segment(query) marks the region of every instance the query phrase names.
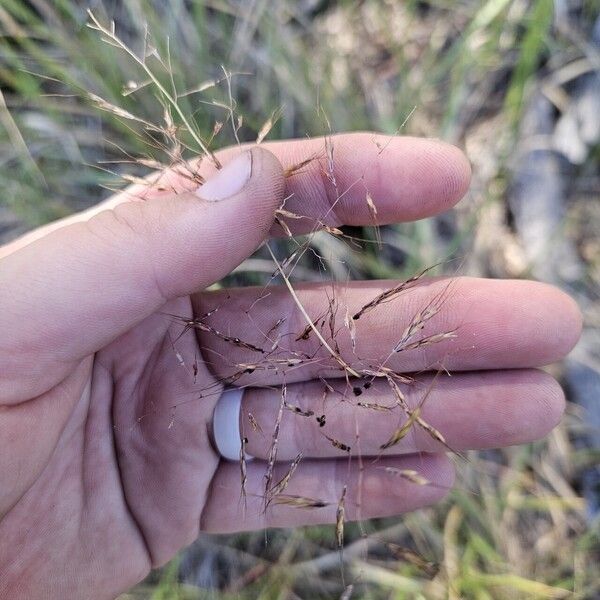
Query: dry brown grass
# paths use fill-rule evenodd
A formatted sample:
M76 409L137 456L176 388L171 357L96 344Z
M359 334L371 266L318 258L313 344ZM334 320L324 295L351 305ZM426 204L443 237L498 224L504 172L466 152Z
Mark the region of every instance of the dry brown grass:
M355 320L386 302L402 302L402 296L440 255L464 254L466 272L501 277L530 275L532 267L507 214L508 152L513 146L521 103L508 107L500 90L512 89L511 100L525 98L528 87L540 84L563 109L572 89L554 77L574 60L584 61L589 73L589 52L553 33L552 53L524 74L518 46L534 28L526 17L534 10L543 12L548 2L502 2L434 4L419 8L407 3L364 2L354 7L336 6L313 18L305 39L294 31L307 21L289 2L280 3L282 8L241 15L231 43L238 46L229 69L173 93L172 59L147 36L137 37L149 46L132 56L104 19L92 24L144 72L120 77L118 94L92 80L94 92L82 91L89 103L103 111L110 126L104 168L116 173L123 184L149 184L143 177L151 170L173 169L195 184L203 182L188 159L193 153L214 161L213 148L228 141L320 133L370 126L392 132L411 114L403 130L422 135L440 135L465 145L474 163L474 189L453 219L389 228L377 228L377 209L367 189L364 196L374 227L360 232L325 228L296 244L290 239L274 242L230 279L234 283L284 283L306 323L293 336L318 346L318 354L282 356L286 341L277 335L285 317L277 316L260 344L212 327L209 313L192 321L178 320L187 336L197 328L231 346L256 354L256 361L236 364L224 382L232 384L251 369L289 370L328 356L348 378L346 401L367 410L398 414L399 426L421 427L441 443L444 437L407 406L403 390L413 379L382 364L357 370L341 356L335 340L346 335L359 353ZM575 443L587 417L572 404L562 425L543 443L496 452L472 453L460 465L461 479L449 503L402 519L368 522L359 527L345 523L343 489L339 495L336 524L297 532L273 532L266 547L263 536L240 536L220 544L206 538L198 542L198 553L219 558L223 597L351 597L502 598L559 597L593 598L600 594L596 566L600 557L597 526L589 520L579 487L581 466L597 464L598 456L579 449ZM321 263L343 281L346 276L404 277L407 281L372 299L354 314L347 314L342 297L332 297L324 313L310 316L294 292L302 275L323 279ZM584 289L596 289L600 280L594 234L598 221L591 207L598 184L597 170L587 166L584 188L579 188L568 221L587 266ZM426 331L428 322L443 306L444 295L438 304L422 307L389 353L415 350L453 336L455 331ZM90 135L80 122L93 114L80 102L47 98L43 102L66 115L67 129L56 119L56 139L68 140L67 130L82 148ZM302 461L298 456L279 481L266 480L264 504L285 504L304 511L319 508L325 501L285 494ZM320 153L288 169L287 177L300 176L309 163L318 161L339 198L345 193L334 178L335 145L328 136ZM178 585L176 569L138 592L145 597L204 597L204 592ZM389 407L371 403L365 393L374 378L386 379L397 401ZM15 19L11 1L0 12L3 31L28 44L22 19ZM314 426L327 435L327 411L314 415L285 401L280 405L299 419L314 419ZM30 45L23 46L31 60L50 70L48 76L74 85L74 76L61 73ZM252 65L253 77L235 74L248 71L239 56L264 57L265 38L274 44L272 57ZM185 105L193 97L204 98L208 119L192 119ZM248 423L278 447L272 426L247 415ZM290 224L301 218L283 206L276 218L291 239ZM88 185L75 177L60 192L76 199ZM596 292L587 308L589 328L598 328ZM360 451L359 431L354 440L331 440L344 457L346 445ZM127 2L137 24L154 13ZM277 107L271 108L262 90L278 90ZM417 472L388 473L428 485ZM240 461L241 495L247 478L243 452ZM35 148L25 162L49 160ZM286 32L284 44L269 29L274 24ZM359 261L350 248L366 238ZM341 585L339 561L345 566L348 586ZM69 41L71 27L57 27L57 33ZM19 187L13 194L24 199L31 188ZM311 90L320 89L318 116ZM166 190L163 178L155 178L150 185ZM445 227L455 232L447 239L437 231ZM103 68L96 64L89 66L90 77ZM3 82L18 86L2 69ZM54 94L57 80L43 83ZM4 94L12 111L15 95ZM199 43L188 33L182 34L189 43ZM340 558L340 528L345 542ZM107 56L96 48L87 55ZM45 177L52 183L52 170L45 169ZM324 396L334 393L324 382Z

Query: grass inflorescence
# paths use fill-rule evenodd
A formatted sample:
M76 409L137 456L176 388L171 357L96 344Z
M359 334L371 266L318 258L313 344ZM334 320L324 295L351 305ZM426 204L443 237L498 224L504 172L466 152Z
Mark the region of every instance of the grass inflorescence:
M98 181L112 190L133 184L136 190L170 190L170 172L194 187L203 183L199 166L205 161L220 166L215 150L230 143L326 133L321 151L286 169L286 178L299 178L317 163L337 199L346 195L335 176L335 130L370 128L435 135L472 144L489 179L480 182L481 202L470 199L468 206L489 217L505 189L506 157L526 95L540 65L551 64L546 46L553 8L546 0L463 3L454 7L441 3L363 3L302 13L298 3L259 3L255 15L227 4L196 2L166 12L155 2L124 2L115 26L102 6L89 17L75 2L29 4L8 0L0 8L2 62L0 116L11 140L0 167L21 170L21 177L7 177L9 206L32 223L77 209L80 196L98 197ZM386 360L374 363L361 355L361 325L391 303L401 304L423 277L445 270L435 258L459 250L474 251L465 267L502 276L495 254L486 265L470 244L474 218L463 211L450 239L436 232L452 226L445 220L378 228L377 203L366 188L363 195L372 226L359 229L330 227L322 214L308 235L294 240L293 225L306 220L283 204L275 215L284 237L270 242L230 277L228 283L260 286L257 303L268 296L271 284L285 285L298 315L292 327L290 315L274 315L272 323L248 336L217 324L218 308L192 319L165 314L180 329L171 342L183 375L197 378L199 357L179 355L177 335L205 334L218 340L219 362L239 351L245 360L231 362L219 384L235 385L261 371L281 374L314 365L335 371L347 382L342 393L325 379L318 411L287 399L285 384L272 422L248 412L240 456L240 499L247 500L246 436L259 435L269 447L260 510L333 510L331 525L294 532L272 531L266 546L263 534L240 536L219 544L200 539L199 551L220 558L222 597L374 597L489 598L522 597L593 597L599 592L595 570L599 549L597 531L586 526L584 505L577 490L571 433L582 416L571 406L565 424L543 443L496 453L469 453L450 503L402 518L352 524L345 521L350 505L362 503L345 484L330 498L308 497L288 491L307 459L301 452L287 460L277 461L281 423L290 418L308 422L344 462L353 454L364 464L360 429L347 439L335 438L333 406L390 416L390 434L378 443L383 453L417 429L444 448L445 435L422 417L420 404L408 404L409 391L416 388L422 404L428 399L414 375L394 371ZM386 354L418 352L431 345L452 343L461 329L431 330L452 291L450 287L428 305L419 308ZM397 278L402 281L356 307L345 306L344 282L357 276ZM145 597L202 597L203 592L178 583L179 564L175 561L161 582L151 579L138 590ZM302 302L300 280L337 281L320 310L313 314ZM435 485L417 470L382 467L387 476L421 486ZM175 403L164 421L167 429L177 418L177 405L220 393L220 385ZM370 399L370 390L378 380L388 385L393 401L383 404ZM501 132L494 155L489 149L490 130ZM66 196L66 203L41 201L49 196ZM507 264L518 264L507 241ZM100 167L96 171L79 169L82 161ZM499 98L498 91L507 80L507 94ZM246 307L246 317L253 320L253 306ZM553 38L554 51L564 42ZM364 185L359 173L354 186Z

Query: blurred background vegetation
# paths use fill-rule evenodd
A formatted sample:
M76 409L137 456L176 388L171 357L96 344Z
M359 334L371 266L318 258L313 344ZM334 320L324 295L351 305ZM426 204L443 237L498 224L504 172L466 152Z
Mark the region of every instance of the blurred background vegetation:
M117 32L137 55L144 53L181 92L180 107L208 137L218 121L227 121L229 108L244 116L237 133L242 141L252 141L274 110L281 114L268 136L274 139L365 129L440 137L463 147L473 164L473 184L467 198L450 214L409 224L382 228L384 250L369 246L358 254L330 236L313 240L334 266L341 259L353 277L401 277L442 259L457 258L465 274L493 277L531 277L557 284L577 298L586 318L583 340L565 364L550 367L567 387L569 405L561 426L542 442L500 451L472 453L469 463L459 462L457 488L442 505L400 518L366 522L367 538L350 525L344 555L348 598L600 598L600 549L598 508L600 501L600 202L600 5L598 0L434 0L428 1L224 0L0 0L0 243L38 224L91 205L107 195L118 178L104 170L138 176L146 172L141 166L117 161L132 156L169 160L125 117L107 106L118 106L154 123L163 123L164 109L136 62L87 27L89 8L104 25L114 19ZM332 526L270 532L268 545L262 532L222 538L207 535L125 597L161 599L214 598L339 598L344 592ZM259 255L235 276L237 282L261 282L272 270ZM223 127L214 140L215 148L235 142L232 126ZM413 550L429 564L420 564L390 543ZM225 71L238 75L214 87L204 83L223 77ZM308 259L303 273L316 278L322 276Z

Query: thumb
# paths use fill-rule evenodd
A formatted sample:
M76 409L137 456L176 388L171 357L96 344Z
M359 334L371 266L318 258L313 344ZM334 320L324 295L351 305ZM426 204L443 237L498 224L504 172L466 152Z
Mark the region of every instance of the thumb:
M275 211L282 202L285 187L283 170L278 160L269 151L257 147L239 154L196 191L145 200L127 201L88 220L60 228L0 260L0 403L15 402L23 398L22 385L27 385L29 396L43 392L62 380L75 361L96 351L160 308L169 300L201 289L222 278L246 258L264 241L273 222Z

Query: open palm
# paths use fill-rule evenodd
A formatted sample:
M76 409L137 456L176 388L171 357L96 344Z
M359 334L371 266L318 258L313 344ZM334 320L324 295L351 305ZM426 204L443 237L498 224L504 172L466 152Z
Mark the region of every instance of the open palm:
M279 142L241 153L237 147L219 154L225 168L215 177L211 165L201 166L208 183L195 194L186 179L171 173L169 185L142 200L123 193L93 210L42 229L0 249L0 592L2 598L111 598L135 584L204 531L219 532L333 521L341 489L348 484L346 509L349 520L396 514L438 501L452 484L454 471L443 446L418 428L382 453L381 446L397 426L400 415L341 401L348 385L340 366L312 337L301 339L307 322L286 288L242 289L202 292L237 266L279 228L273 225L275 213L286 197L286 209L306 217L288 222L295 234L310 231L318 220L327 226L372 224L364 190L374 198L379 224L418 219L450 208L468 188L469 168L461 152L442 143L411 138L381 138L368 133L335 136L335 186L324 167L323 140ZM581 319L574 303L559 291L537 283L459 278L452 282L424 278L397 302L382 303L356 321L356 339L340 334L339 349L345 363L363 368L383 363L397 372L420 372L442 366L454 374L431 383L432 375L422 374L406 393L413 407L430 390L422 415L445 436L448 445L457 450L523 443L545 435L559 420L563 407L562 391L550 377L534 368L564 357L578 339ZM259 459L248 463L247 503L240 502L240 465L220 459L209 440L213 411L226 379L242 365L255 363L257 351L274 337L287 341L270 355L281 367L250 370L234 384L246 386L240 420L248 438L248 452ZM285 493L321 499L329 505L311 511L279 505L262 510L265 466L284 382L289 404L328 418L325 426L287 410L281 422L275 481L300 451L304 457ZM449 288L442 310L428 323L429 332L457 330L453 339L388 356L414 314ZM356 282L338 287L338 323L390 287L395 282ZM332 285L298 286L298 298L310 316L326 313ZM364 404L392 405L392 390L381 377L364 392ZM432 485L422 486L390 475L385 466L419 471ZM182 324L168 314L190 319L206 316L209 327L181 337ZM330 440L352 441L351 456L383 456L359 469L358 464ZM314 158L287 180L284 169ZM314 356L300 365L286 365L286 357ZM246 417L249 412L261 428L251 428Z

